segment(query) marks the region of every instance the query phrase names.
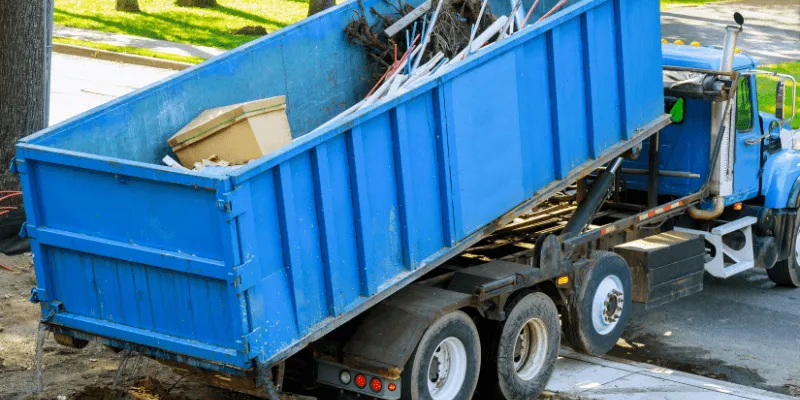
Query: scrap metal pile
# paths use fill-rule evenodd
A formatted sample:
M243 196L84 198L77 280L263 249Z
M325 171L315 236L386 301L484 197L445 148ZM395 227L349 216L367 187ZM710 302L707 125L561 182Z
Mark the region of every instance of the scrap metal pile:
M513 4L510 14L497 16L492 11L487 0L427 0L415 8L401 0L397 5L388 3L396 12L390 15L381 14L371 7L370 12L375 22L370 25L362 3L352 22L344 29L350 43L364 47L377 69L385 72L375 74L376 83L365 98L318 128L319 130L379 101L387 101L413 89L440 75L482 48L502 41L525 28L540 0L536 0L525 14L521 0L509 0ZM569 0L561 0L535 22L540 22L561 8Z

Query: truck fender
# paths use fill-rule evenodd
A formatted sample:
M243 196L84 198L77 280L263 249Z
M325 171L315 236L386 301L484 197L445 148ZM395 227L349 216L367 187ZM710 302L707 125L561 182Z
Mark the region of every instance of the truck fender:
M787 208L793 209L794 208L798 208L800 201L800 176L795 181L789 194L789 200L788 198Z
M342 360L345 365L375 373L388 379L399 379L404 368L426 330L432 323L442 316L470 304L472 294L458 293L426 285L410 285L388 299L372 308L368 314L360 323L342 350Z
M762 194L765 198L764 206L772 209L794 208L798 208L798 196L800 196L800 152L793 150L781 150L769 156L764 166L762 177Z

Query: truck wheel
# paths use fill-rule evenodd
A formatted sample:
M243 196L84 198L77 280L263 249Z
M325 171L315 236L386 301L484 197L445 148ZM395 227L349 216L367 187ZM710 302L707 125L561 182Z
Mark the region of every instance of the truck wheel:
M493 334L487 335L486 365L482 377L481 396L512 400L533 399L538 397L552 376L559 350L561 336L558 318L558 311L552 300L544 294L539 292L517 297L506 306L507 319L490 327Z
M632 305L632 286L631 272L625 260L615 253L597 251L592 254L592 263L587 269L580 286L568 301L568 312L562 314L562 327L565 338L574 350L593 355L604 354L612 348L620 337L628 321Z
M790 245L790 250L788 259L777 262L772 268L767 270L769 278L778 285L793 287L800 287L800 217L797 216L793 234L793 239L789 241Z
M480 340L476 326L468 315L460 310L441 317L426 330L402 373L402 383L403 399L436 400L471 399L477 384L481 360Z

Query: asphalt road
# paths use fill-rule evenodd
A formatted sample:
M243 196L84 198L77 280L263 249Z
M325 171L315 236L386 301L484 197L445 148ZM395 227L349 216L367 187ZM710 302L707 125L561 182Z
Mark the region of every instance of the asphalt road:
M616 356L650 363L800 397L800 290L775 287L762 270L752 270L725 280L716 279L707 275L703 292L652 310L636 309L624 338L611 354ZM699 41L702 45L722 45L725 33L725 26L733 21L732 15L736 10L745 16L745 29L737 46L764 64L800 60L800 0L744 0L709 4L704 6L671 8L662 12L662 36L669 40Z
M724 280L714 278L706 274L703 291L661 307L645 311L640 307L635 308L629 327L611 355L702 375L780 393L800 396L800 289L777 287L769 280L764 270L754 269Z
M742 0L737 1L713 3L695 7L677 7L662 11L662 36L671 42L679 38L687 43L697 41L704 45L712 45L721 46L724 40L726 25L733 24L733 13L739 11L745 18L744 30L738 42L738 47L764 64L770 64L800 60L800 0Z

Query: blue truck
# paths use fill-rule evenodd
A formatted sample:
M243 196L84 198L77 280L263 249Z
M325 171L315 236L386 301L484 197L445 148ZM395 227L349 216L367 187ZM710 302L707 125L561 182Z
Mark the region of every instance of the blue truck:
M312 360L308 379L330 388L385 399L465 399L473 396L527 399L540 394L552 374L562 335L577 350L594 355L608 351L622 334L634 301L653 307L701 290L704 271L723 278L753 267L765 268L777 284L800 287L800 238L797 211L800 192L800 152L783 107L787 76L777 76L777 114L758 113L754 59L734 51L743 18L729 27L724 48L661 45L658 0L569 0L557 13L489 45L398 96L371 105L333 123L324 123L360 101L371 87L364 49L348 43L342 33L360 4L348 2L19 141L13 166L21 179L37 279L30 298L41 305L43 322L60 344L81 348L94 339L116 349L135 351L234 390L276 398L293 362ZM284 148L228 173L195 172L161 166L169 137L205 109L284 94L294 141ZM500 16L512 13L510 2L492 0L491 9ZM564 2L543 0L536 17ZM365 0L362 5L387 12L386 2Z

